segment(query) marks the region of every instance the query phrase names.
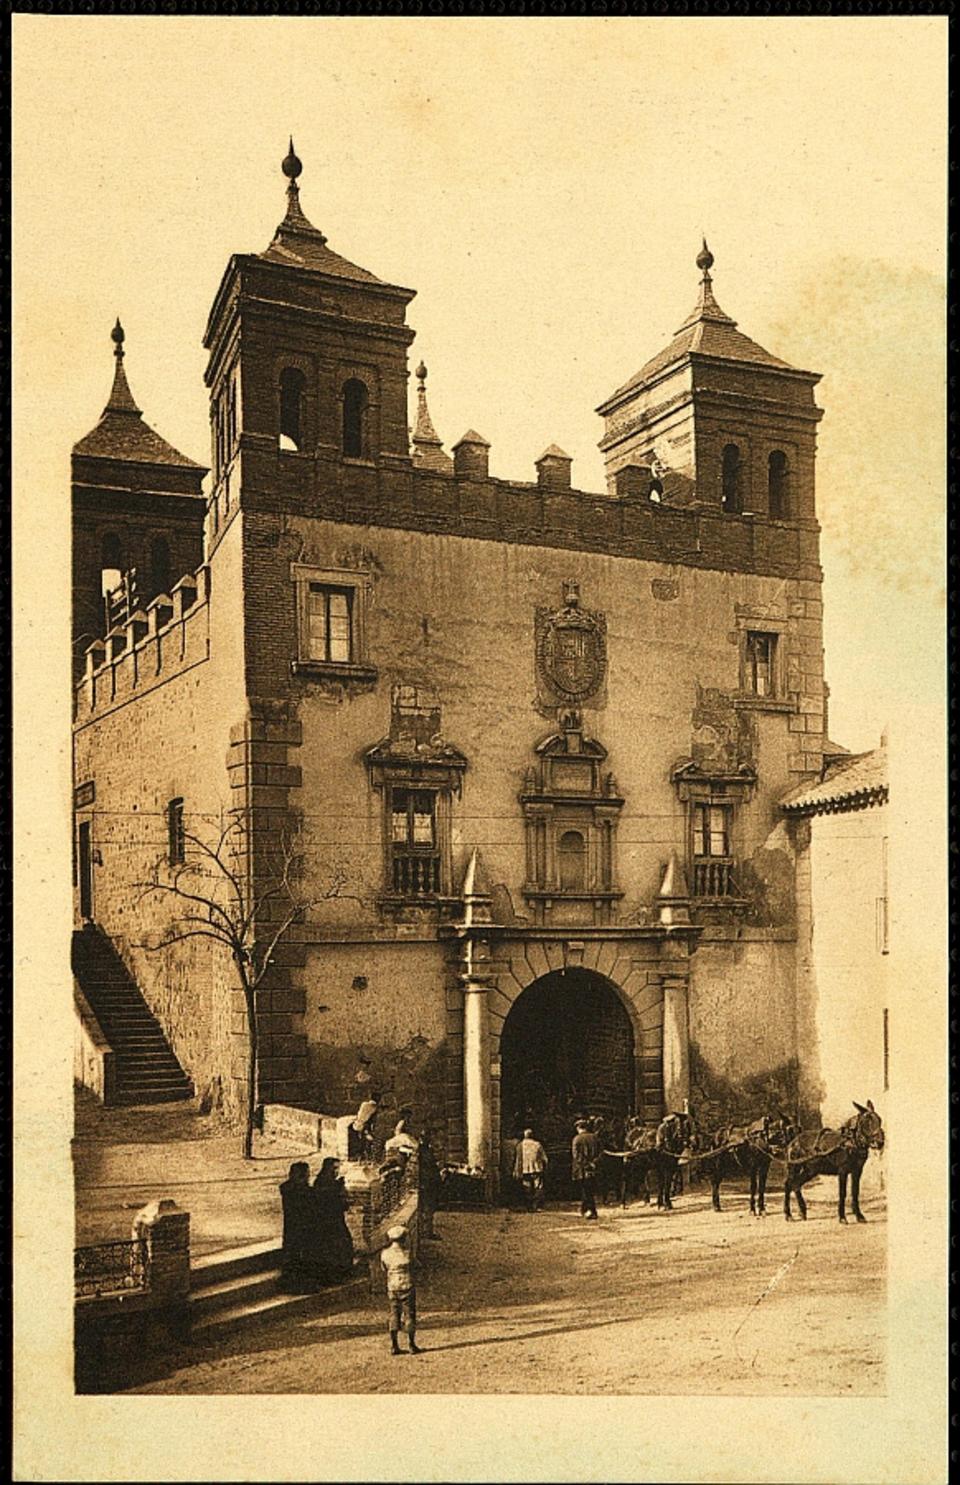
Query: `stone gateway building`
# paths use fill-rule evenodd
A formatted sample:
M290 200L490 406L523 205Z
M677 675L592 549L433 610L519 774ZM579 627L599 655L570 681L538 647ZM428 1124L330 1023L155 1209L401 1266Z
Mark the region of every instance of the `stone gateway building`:
M75 773L78 976L91 1022L103 963L143 997L157 1033L198 1092L240 1111L247 1068L247 1018L230 955L199 933L160 950L173 910L170 894L143 890L218 842L225 821L243 821L243 848L231 858L238 894L255 903L285 841L296 841L297 890L307 909L283 936L258 994L257 1098L344 1113L370 1088L432 1129L443 1157L497 1172L501 1145L527 1119L555 1149L567 1148L573 1114L641 1112L651 1122L682 1102L738 1114L772 1102L816 1108L820 1079L809 977L798 975L796 847L782 800L821 777L827 743L815 474L816 374L791 367L750 340L716 302L704 243L697 302L672 339L600 405L607 489L591 493L572 487L570 457L551 445L526 481L490 477L488 440L471 429L446 453L429 415L422 363L410 431L408 290L343 259L300 210L297 159L290 147L286 214L267 250L230 258L205 328L212 437L211 478L146 427L125 379L119 326L115 385L100 425L74 448ZM129 1050L118 1050L118 1084L133 1098L144 1078ZM260 904L262 938L276 925L275 896Z

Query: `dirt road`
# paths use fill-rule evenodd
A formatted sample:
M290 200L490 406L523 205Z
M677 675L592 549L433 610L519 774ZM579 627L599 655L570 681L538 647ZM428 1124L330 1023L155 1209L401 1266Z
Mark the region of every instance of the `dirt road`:
M671 1215L637 1205L625 1212L602 1208L599 1222L586 1222L571 1208L554 1207L537 1214L501 1211L438 1214L439 1242L426 1245L419 1297L423 1356L390 1357L383 1308L366 1292L355 1296L348 1310L261 1327L213 1344L179 1349L130 1390L157 1393L485 1393L873 1395L884 1393L885 1215L881 1197L863 1203L869 1224L841 1226L835 1218L835 1181L809 1187L810 1218L787 1225L773 1190L771 1212L761 1221L749 1215L743 1192L725 1192L725 1211L712 1213L706 1193L683 1196Z

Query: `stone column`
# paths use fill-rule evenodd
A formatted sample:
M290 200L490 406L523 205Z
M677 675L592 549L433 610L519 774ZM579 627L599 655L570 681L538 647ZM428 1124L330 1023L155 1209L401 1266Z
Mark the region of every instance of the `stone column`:
M486 983L466 976L463 980L464 1006L464 1085L467 1163L490 1174L491 1142L491 1098Z
M689 1062L688 984L686 977L670 976L663 979L663 1012L663 1081L666 1112L681 1111L690 1095Z

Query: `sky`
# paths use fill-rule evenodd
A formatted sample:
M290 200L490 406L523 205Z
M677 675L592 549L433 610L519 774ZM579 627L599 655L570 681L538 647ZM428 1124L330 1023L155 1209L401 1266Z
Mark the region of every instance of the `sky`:
M410 360L426 359L431 415L448 449L471 426L490 440L494 475L533 480L535 458L553 441L572 455L575 487L604 489L596 405L669 340L697 297L696 255L705 232L715 257L715 296L745 332L785 360L822 373L818 487L825 579L825 636L833 738L857 751L871 747L907 701L935 707L943 690L943 287L945 268L945 21L941 18L718 20L241 19L17 16L14 24L17 466L30 498L17 509L16 542L67 555L70 446L96 422L110 389L113 318L124 320L129 381L149 423L186 454L210 462L201 337L212 298L231 253L265 248L285 207L280 162L292 132L302 162L301 205L337 251L386 279L418 290L407 316L418 334Z

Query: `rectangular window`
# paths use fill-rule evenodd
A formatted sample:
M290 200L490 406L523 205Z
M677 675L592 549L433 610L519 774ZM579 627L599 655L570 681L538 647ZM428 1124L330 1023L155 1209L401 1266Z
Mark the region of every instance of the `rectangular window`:
M748 631L746 637L746 664L745 689L758 697L774 697L777 691L776 680L776 658L777 634L752 631Z
M167 810L168 838L168 858L171 865L182 864L185 860L185 832L183 802L183 798L175 798L168 803Z
M735 886L733 881L732 836L732 805L710 803L694 803L692 810L693 891L695 896L722 897L735 895Z
M310 583L307 596L308 659L333 663L350 663L353 658L352 633L352 612L353 590Z
M441 866L437 814L437 794L433 791L393 787L390 792L390 889L394 895L409 898L436 896L441 892Z
M346 569L327 569L293 562L291 569L295 592L297 623L297 650L291 661L292 672L310 677L327 675L363 681L376 681L377 669L367 661L366 610L370 587L370 574Z

